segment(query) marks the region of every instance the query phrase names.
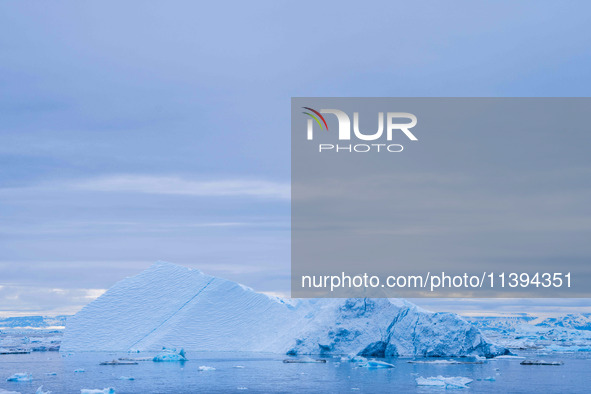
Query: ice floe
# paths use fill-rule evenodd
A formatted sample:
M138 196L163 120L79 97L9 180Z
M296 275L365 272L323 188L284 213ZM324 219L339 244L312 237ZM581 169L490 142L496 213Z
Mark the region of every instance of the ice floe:
M81 389L80 393L83 394L115 394L115 389L113 388L105 388L103 389Z
M6 379L6 381L11 382L28 382L32 381L32 374L28 373L24 372L26 373L16 373Z
M153 358L153 361L158 362L180 362L187 361L186 355L184 349L177 350L173 348L163 348L161 353L157 355Z
M460 388L469 388L466 386L474 380L466 377L447 377L439 375L435 377L426 377L428 378L420 377L416 378L416 384L419 386L435 386L445 388L449 388L453 389Z

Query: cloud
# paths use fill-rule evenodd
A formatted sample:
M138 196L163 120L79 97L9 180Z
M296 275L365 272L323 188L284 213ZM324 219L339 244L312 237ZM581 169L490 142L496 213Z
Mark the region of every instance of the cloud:
M266 198L290 199L290 183L273 182L261 180L244 180L238 179L203 181L186 179L178 176L125 175L124 174L99 177L70 184L74 189L105 192L115 192L199 196L244 196Z
M39 314L47 315L72 314L76 312L91 301L103 294L107 289L87 288L78 288L72 289L56 288L33 286L0 286L0 316L34 315Z

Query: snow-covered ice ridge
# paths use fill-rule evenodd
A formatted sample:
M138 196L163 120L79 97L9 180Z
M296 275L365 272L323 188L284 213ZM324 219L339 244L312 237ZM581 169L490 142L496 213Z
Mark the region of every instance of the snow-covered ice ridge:
M533 349L562 352L584 351L591 352L591 315L586 313L570 314L554 317L538 317L525 314L518 316L465 317L465 319L481 330L486 336L497 343L510 349Z
M61 315L53 317L43 316L29 316L0 318L0 330L13 329L49 329L58 330L64 327L67 316Z
M183 348L192 351L255 351L294 354L359 354L369 356L461 356L476 355L489 357L508 353L507 349L493 344L486 340L478 329L455 314L429 312L403 300L393 299L284 299L259 293L237 283L207 275L200 271L168 263L159 262L138 275L122 280L67 321L61 351L155 351L165 347Z

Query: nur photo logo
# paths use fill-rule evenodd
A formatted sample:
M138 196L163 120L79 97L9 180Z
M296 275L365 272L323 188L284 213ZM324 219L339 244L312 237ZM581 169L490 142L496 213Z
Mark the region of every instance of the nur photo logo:
M318 145L319 152L354 152L363 153L373 151L402 152L404 148L401 144L394 144L390 143L397 134L405 135L411 141L418 141L418 138L409 130L417 125L417 117L413 114L405 112L377 112L378 123L376 131L361 131L359 112L353 112L353 123L347 112L337 109L323 109L317 110L310 107L302 107L305 111L301 112L307 116L307 140L314 141L314 128L328 132L329 130L328 124L323 114L335 115L338 125L338 130L333 137L340 141L358 140L363 141L384 141L388 143L362 143L356 144L322 143Z

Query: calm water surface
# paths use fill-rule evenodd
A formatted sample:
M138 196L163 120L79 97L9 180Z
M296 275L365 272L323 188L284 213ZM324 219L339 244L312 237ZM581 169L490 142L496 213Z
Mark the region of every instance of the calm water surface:
M145 360L137 365L111 366L100 366L99 362L121 357L143 357L151 355L146 353L136 354L92 352L87 353L65 354L54 352L37 352L25 355L0 355L0 389L18 391L24 394L34 393L40 385L56 394L79 393L82 388L95 389L113 387L117 393L248 393L257 392L270 393L311 392L336 393L361 392L365 393L402 392L432 393L446 391L440 388L416 386L415 378L419 376L462 376L474 379L467 389L457 389L468 392L523 393L531 392L544 393L591 393L591 354L585 353L541 355L531 352L519 353L533 359L556 360L565 361L563 366L523 366L518 363L522 360L504 360L488 361L483 364L458 364L452 365L410 364L408 358L384 359L397 367L393 369L374 369L358 368L356 363L342 362L337 358L329 358L327 364L286 364L282 362L285 356L254 353L187 353L190 360L184 363L157 363ZM33 374L33 382L6 382L6 378L17 372L28 372ZM214 371L199 371L200 366L215 367ZM118 380L120 376L134 377L133 381ZM86 372L73 372L81 368ZM483 380L492 377L494 381Z

